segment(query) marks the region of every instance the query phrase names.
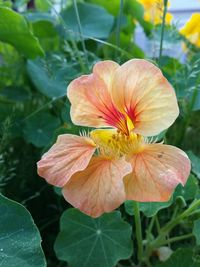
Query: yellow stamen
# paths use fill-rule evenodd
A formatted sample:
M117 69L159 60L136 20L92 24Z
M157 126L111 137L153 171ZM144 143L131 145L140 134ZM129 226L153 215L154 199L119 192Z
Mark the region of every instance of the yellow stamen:
M98 147L99 151L99 153L109 157L119 157L127 155L129 156L133 154L139 153L143 150L144 146L144 140L142 136L131 132L127 135L119 131L120 130L108 129L104 130L98 129L98 130L91 131L90 136L94 142Z

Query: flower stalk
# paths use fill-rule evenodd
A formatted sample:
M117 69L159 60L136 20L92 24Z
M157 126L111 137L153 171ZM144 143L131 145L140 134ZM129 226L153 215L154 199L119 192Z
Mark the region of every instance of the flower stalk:
M161 33L160 45L159 54L159 66L160 64L161 59L162 55L163 45L164 34L165 24L165 20L167 12L167 8L168 0L163 0L164 2L163 18L162 18Z
M136 237L137 241L138 249L137 257L139 262L143 261L142 260L143 250L143 241L142 237L141 222L139 207L139 203L135 201L134 202L134 215L136 231Z

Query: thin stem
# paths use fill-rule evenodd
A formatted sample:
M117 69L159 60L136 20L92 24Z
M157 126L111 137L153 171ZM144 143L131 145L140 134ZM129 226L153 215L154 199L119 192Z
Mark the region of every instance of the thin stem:
M157 215L154 215L151 220L149 226L147 230L147 236L146 237L148 241L149 241L152 230L155 222L156 216Z
M136 232L136 236L138 248L138 254L137 252L138 261L141 262L143 253L142 235L141 225L141 221L139 209L139 205L138 202L134 201L134 214L135 222Z
M163 45L164 31L165 25L165 21L167 10L167 6L168 0L163 0L164 4L163 16L162 18L161 33L160 45L159 54L159 66L160 64L160 63L162 55Z
M183 236L178 236L171 238L170 238L167 240L159 244L159 246L164 245L170 243L177 242L185 239L190 238L194 236L193 233L188 233L190 234L181 235Z
M181 214L178 216L173 220L168 223L162 228L161 227L160 235L151 243L152 247L157 247L160 242L164 242L163 240L168 233L178 224L180 223L180 221L187 217L199 206L200 206L200 200L196 200L198 201L194 201L187 210L186 210Z
M79 14L76 0L73 0L73 4L76 16L78 27L80 37L81 41L84 54L85 54L85 59L88 67L88 61L86 48L83 36L81 23Z
M155 221L158 234L160 233L160 228L161 230L159 221L158 218L158 217L159 216L155 215Z
M121 24L123 9L123 0L120 0L120 7L119 14L117 22L116 35L116 46L119 47L120 47L120 32Z
M65 32L68 33L69 38L72 44L73 48L76 53L77 59L80 65L82 72L87 72L88 67L85 67L83 60L80 54L80 52L73 37L72 36L72 31L69 29L67 29L65 22L62 17L57 11L50 1L48 0L47 0L50 4L52 8L52 9L55 13L59 19L63 27ZM78 36L80 35L78 34L77 34ZM74 32L73 33L74 35Z
M184 219L190 216L193 211L197 209L196 208L200 206L200 200L195 200L189 207L189 208L175 218L169 222L163 227L161 228L159 236L152 242L149 243L146 248L145 255L145 259L144 257L145 262L148 260L153 250L162 244L168 243L171 242L179 241L181 237L176 237L166 240L166 237L172 229ZM189 238L189 235L185 236L184 238Z

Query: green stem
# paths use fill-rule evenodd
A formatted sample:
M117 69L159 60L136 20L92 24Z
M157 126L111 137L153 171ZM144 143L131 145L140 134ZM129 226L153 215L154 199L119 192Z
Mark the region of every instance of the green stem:
M153 241L154 245L159 242L162 238L166 236L166 234L170 232L176 225L180 223L180 221L189 216L192 211L193 213L193 209L194 211L199 205L200 207L200 200L196 200L198 201L195 201L191 204L189 208L182 213L173 220L168 223L162 228L161 227L160 235L154 242Z
M147 235L146 236L147 242L149 242L151 235L152 230L155 222L156 216L157 215L154 215L151 220L149 226L147 230Z
M135 222L136 232L136 236L138 248L138 254L137 252L138 261L141 262L143 254L143 249L142 238L141 221L140 215L139 206L138 202L134 201L134 214Z
M159 246L160 246L170 243L176 242L189 238L193 237L193 233L188 233L190 234L181 235L183 236L178 236L171 238L170 238L164 242L160 243Z
M167 10L167 6L168 0L163 0L164 2L164 7L162 20L161 31L160 47L159 52L159 66L160 64L160 63L162 55L163 45L164 31L165 25L165 21Z
M188 217L199 205L200 207L200 198L199 200L195 200L190 206L189 208L175 218L169 222L163 227L161 228L159 236L152 242L151 241L147 247L146 246L145 257L145 261L148 260L153 250L162 244L168 243L174 241L172 242L178 241L179 238L182 238L180 237L176 237L166 240L166 235L178 224L184 219ZM187 237L188 238L189 238L188 234Z
M81 41L84 54L85 54L85 59L88 67L88 61L86 48L83 36L81 23L79 14L76 0L73 0L73 4L76 16L78 27L80 37Z
M160 233L160 228L161 230L159 221L158 218L158 217L159 216L155 215L155 221L158 234Z
M120 7L119 14L117 22L116 35L116 46L119 47L120 47L120 32L121 24L123 9L123 0L120 0Z

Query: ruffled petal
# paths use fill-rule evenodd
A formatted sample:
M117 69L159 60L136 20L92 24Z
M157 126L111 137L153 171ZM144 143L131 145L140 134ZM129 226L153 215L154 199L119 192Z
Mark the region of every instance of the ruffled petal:
M58 136L57 142L53 145L49 151L43 155L41 160L37 164L38 170L38 174L42 177L46 179L48 183L59 187L63 187L66 184L73 174L86 168L96 148L94 142L90 139L86 137L82 137L74 135L65 134Z
M132 164L133 172L125 177L124 179L126 194L126 198L130 200L134 200L142 202L163 202L168 200L173 192L174 189L179 183L183 185L185 184L190 172L190 162L186 154L181 150L175 147L167 145L159 144L151 144L146 146L146 148L141 153L133 155L129 162Z
M94 127L102 127L115 126L120 120L124 119L124 115L119 112L114 106L109 92L111 87L113 75L118 65L117 63L110 61L103 61L96 64L93 69L93 73L89 75L85 75L78 78L72 81L69 85L67 91L67 95L71 103L71 118L74 124L85 126Z
M129 173L130 173L132 169L130 164L126 162L123 158L116 160L111 160L106 158L100 157L93 157L90 162L88 166L84 171L74 174L70 180L63 189L63 194L65 199L75 207L79 209L83 212L93 217L99 217L102 213L111 211L118 207L125 199L125 194L123 181L123 177Z
M113 81L113 86L111 91L113 102L120 112L127 114L134 124L134 132L146 136L151 136L159 133L170 126L176 119L179 113L175 92L160 70L153 64L145 60L138 59L134 59L127 62L117 69L116 69Z
M109 93L112 87L112 84L113 78L115 71L120 65L113 61L107 60L105 61L101 61L95 64L93 68L93 73L95 74L102 79L105 83L107 87L107 91L108 89Z

